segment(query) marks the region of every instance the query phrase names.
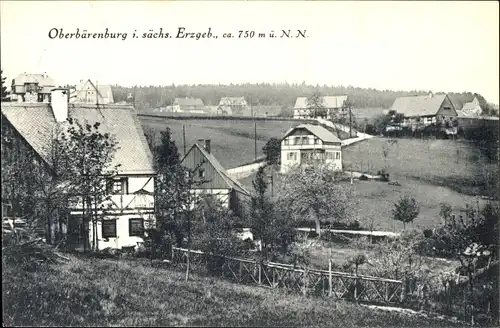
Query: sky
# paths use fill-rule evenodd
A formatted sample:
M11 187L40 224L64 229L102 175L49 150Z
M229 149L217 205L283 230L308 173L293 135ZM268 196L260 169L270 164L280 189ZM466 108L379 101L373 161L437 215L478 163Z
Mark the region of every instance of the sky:
M74 84L83 79L97 80L99 84L142 85L285 82L352 86L386 90L426 90L450 92L470 91L480 93L490 102L499 104L499 3L495 1L479 2L452 1L382 2L360 1L206 1L105 1L37 2L1 0L0 4L1 22L1 66L9 82L20 73L45 73L54 79L57 85ZM50 39L49 34L52 28L63 29L63 33L89 32L96 33L127 33L127 39ZM212 38L176 38L180 26L188 33L204 33L211 29ZM277 36L289 28L295 37L297 30L306 30L306 38L269 38L271 31ZM171 38L143 39L141 34L151 29L157 32L161 29L171 34ZM254 31L254 37L238 38L239 32ZM259 33L266 33L266 38L258 38ZM136 30L137 39L131 36Z

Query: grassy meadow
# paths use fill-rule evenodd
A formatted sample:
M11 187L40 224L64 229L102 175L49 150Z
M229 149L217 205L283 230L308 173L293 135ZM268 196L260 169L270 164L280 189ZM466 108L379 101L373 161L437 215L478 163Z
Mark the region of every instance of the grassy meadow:
M465 194L482 194L486 182L494 182L494 176L488 176L486 172L495 172L499 163L489 162L481 152L471 144L464 141L434 139L394 139L396 143L389 143L387 138L373 138L344 148L343 152L344 168L360 172L373 173L385 168L391 174L391 180L405 178L413 179L440 186L448 187ZM385 158L383 150L385 146L388 151ZM444 196L439 193L435 196Z
M166 129L167 127L171 129L173 138L182 156L183 153L183 126L185 127L186 141L186 145L187 151L199 139L211 139L211 146L213 154L220 162L224 168L228 169L252 162L255 158L255 130L254 121L247 119L230 119L226 120L220 119L183 119L161 118L140 117L141 124L145 130L151 129L159 132ZM305 122L299 120L295 121L291 120L255 120L257 136L256 148L258 157L263 155L262 149L268 140L272 138L281 138L291 128ZM340 138L346 138L348 134L341 132Z
M192 275L189 282L184 282L184 273L151 267L147 261L99 259L70 256L69 263L29 272L4 266L2 274L4 301L3 325L8 326L216 326L245 326L288 327L292 326L329 327L335 326L350 327L459 327L464 324L436 317L431 318L420 315L381 310L346 302L288 294L283 291L235 284L219 279Z

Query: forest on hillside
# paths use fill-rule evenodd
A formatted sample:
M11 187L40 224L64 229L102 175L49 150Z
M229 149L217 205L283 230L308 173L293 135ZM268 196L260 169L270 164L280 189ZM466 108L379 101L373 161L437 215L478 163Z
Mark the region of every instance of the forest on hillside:
M135 104L139 110L147 110L171 105L176 97L192 97L201 98L206 106L214 106L218 104L221 97L244 97L251 106L279 106L284 113L291 112L297 97L304 96L309 96L318 91L323 95L335 96L340 95L348 95L356 108L390 108L396 98L403 96L430 94L430 91L419 90L405 91L379 90L368 88L361 88L349 86L321 86L317 85L280 83L276 84L265 83L253 84L245 84L215 85L181 85L124 87L117 85L113 86L113 94L115 102L126 101L129 94L135 97ZM475 95L483 105L487 101L480 95L469 92L448 93L457 109L461 109L464 103L472 101ZM440 93L434 90L433 93Z

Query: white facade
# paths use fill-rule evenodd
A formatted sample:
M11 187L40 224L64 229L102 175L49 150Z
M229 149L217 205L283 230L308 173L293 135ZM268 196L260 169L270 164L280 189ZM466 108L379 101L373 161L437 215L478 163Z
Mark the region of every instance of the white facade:
M145 229L155 225L154 208L154 178L150 176L130 175L121 175L115 179L117 185L112 187L113 190L110 201L106 202L107 208L103 221L97 223L98 250L102 250L108 248L120 249L124 247L137 247L139 243L143 242L143 233L136 229L140 224ZM72 209L71 214L76 216L72 220L78 220L76 224L81 224L81 208L81 204ZM89 241L91 246L93 241L93 228L91 222L89 225Z
M286 173L295 166L306 165L314 165L315 163L326 164L330 165L334 171L342 171L342 154L341 145L326 143L311 133L304 135L290 135L284 138L281 142L281 173Z

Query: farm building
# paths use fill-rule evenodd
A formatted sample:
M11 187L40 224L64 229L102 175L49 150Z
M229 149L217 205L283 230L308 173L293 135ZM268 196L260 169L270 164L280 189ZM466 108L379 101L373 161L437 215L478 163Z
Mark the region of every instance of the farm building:
M295 166L300 165L328 164L332 166L333 170L338 171L342 171L342 157L341 140L334 134L325 128L319 125L301 124L291 129L286 133L281 142L281 172L285 173Z
M346 95L342 96L326 96L322 97L322 105L327 111L327 117L329 118L336 114L345 114L344 103L347 99ZM314 110L308 106L308 97L298 97L295 104L294 109L294 119L307 119L314 118Z
M198 113L202 114L205 113L205 106L203 102L200 98L194 98L187 97L183 98L175 98L172 107L173 112L183 112Z
M50 226L51 236L58 232L67 234L69 244L77 249L94 244L96 249L131 247L142 241L145 224L154 224L154 172L152 155L133 107L110 104L105 105L73 104L69 103L67 90L56 89L51 93L51 103L1 103L2 118L2 129L11 136L5 147L2 147L2 159L21 153L31 152L35 157L37 167L41 168L48 182L51 178L55 158L52 151L52 143L57 133L69 125L68 118L89 124L100 123L98 128L101 133L108 133L116 138L118 148L112 160L111 166L120 165L115 176L103 179L111 199L107 201L106 213L102 221L97 222L97 241L93 241L92 223L84 229L82 202L77 195L74 204L64 216L68 223ZM85 230L90 230L86 241ZM10 203L15 203L16 199L10 199ZM12 162L16 163L16 159L12 157ZM20 214L14 212L13 216Z
M444 94L435 95L431 93L429 95L419 96L400 97L395 100L390 110L404 115L403 125L415 127L417 125L429 125L433 123L449 121L457 116L457 112L448 95Z
M51 91L55 86L53 79L45 74L30 74L24 73L17 76L16 78L12 80L11 91L11 101L24 102L49 102Z
M90 80L85 81L81 80L79 85L72 88L70 96L70 103L101 104L109 104L114 103L113 93L110 85L99 84L95 84Z
M463 116L468 117L475 116L479 116L482 114L482 110L478 100L475 96L472 102L465 103L462 108L458 113L458 116Z
M205 194L213 195L221 201L223 205L231 209L236 214L241 212L241 200L246 197L250 197L250 194L241 183L229 176L226 171L211 152L211 140L200 139L199 143L195 143L186 154L182 160L182 164L188 169L196 171L194 179L200 183L193 192L198 195Z
M219 104L219 108L221 112L224 112L231 113L231 115L239 115L237 116L245 115L246 117L248 110L249 112L249 107L247 102L244 97L222 97L220 100Z

